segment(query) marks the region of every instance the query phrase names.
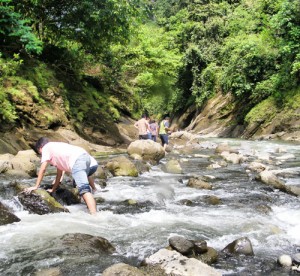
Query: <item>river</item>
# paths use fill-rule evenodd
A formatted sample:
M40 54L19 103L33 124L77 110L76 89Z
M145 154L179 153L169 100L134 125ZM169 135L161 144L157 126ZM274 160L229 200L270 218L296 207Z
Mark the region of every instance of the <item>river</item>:
M59 267L61 275L100 275L103 270L114 263L121 261L137 265L146 257L168 245L168 238L174 235L180 235L192 240L205 239L208 245L220 251L233 240L245 236L251 240L255 256L221 257L217 263L212 265L224 275L292 275L290 271L277 266L276 259L281 254L293 254L300 251L300 198L275 190L256 180L252 173L247 173L243 164L228 164L228 166L212 170L207 168L213 159L218 159L211 148L196 150L190 154L170 153L156 166L151 167L150 171L142 174L138 177L112 177L107 180L107 187L100 189L94 196L104 198L105 202L98 204L99 211L96 216L88 216L85 204L68 206L70 213L59 213L39 216L24 211L18 200L5 189L1 189L1 201L10 206L22 221L0 227L0 275L35 275L47 268ZM277 169L285 169L289 171L284 180L287 185L300 185L300 144L283 142L234 140L230 139L209 139L210 143L226 142L247 156L250 152L253 160L253 153L262 158L268 155L274 163ZM81 256L76 259L66 254L62 255L53 249L53 240L67 233L84 233L104 237L118 249L112 257L97 260ZM185 185L191 175L207 175L211 177L212 190L202 190L190 188ZM162 164L173 157L180 161L184 173L179 175L162 172ZM133 199L140 203L140 208L125 208L123 202L128 199ZM215 205L208 204L204 198L212 195L218 197L222 203ZM292 153L294 158L281 161L281 156ZM261 212L258 206L267 206L271 212ZM34 185L35 179L21 181ZM3 187L11 180L2 179ZM50 182L54 177L48 176L44 180ZM192 205L182 204L189 199ZM104 163L104 159L99 159L99 163Z

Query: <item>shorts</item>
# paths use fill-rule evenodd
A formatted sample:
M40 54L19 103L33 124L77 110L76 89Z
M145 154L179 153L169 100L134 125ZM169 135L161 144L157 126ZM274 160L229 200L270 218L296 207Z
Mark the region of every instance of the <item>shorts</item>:
M160 138L162 142L163 147L166 143L168 146L168 134L160 134Z
M75 162L72 168L72 175L73 179L77 185L79 192L80 196L88 192L91 192L91 189L89 185L88 176L90 173L90 158L89 154L85 153L81 155L80 155Z
M141 140L145 140L148 139L148 134L144 134L146 135L139 135L139 139Z

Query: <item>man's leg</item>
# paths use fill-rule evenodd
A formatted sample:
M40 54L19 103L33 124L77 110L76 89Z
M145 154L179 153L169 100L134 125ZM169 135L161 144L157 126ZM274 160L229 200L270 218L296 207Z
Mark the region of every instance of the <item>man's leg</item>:
M88 193L84 193L82 196L89 210L92 215L96 214L97 211L96 206L96 202L93 196L90 192L86 192Z

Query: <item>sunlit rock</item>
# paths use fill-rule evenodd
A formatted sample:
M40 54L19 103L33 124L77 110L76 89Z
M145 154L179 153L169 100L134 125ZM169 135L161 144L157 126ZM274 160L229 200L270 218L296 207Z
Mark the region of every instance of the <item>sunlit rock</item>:
M279 256L277 261L281 266L288 267L292 266L292 260L291 256L285 254L280 256Z
M188 258L182 255L176 251L171 251L166 249L162 249L145 259L145 264L150 265L158 265L169 275L192 276L190 275L205 276L209 275L212 276L221 276L221 273L204 263L194 258Z
M133 142L132 142L127 149L127 151L130 156L134 158L141 158L141 160L148 161L154 164L157 164L161 159L165 157L165 152L162 146L158 143L151 140L137 140Z
M172 159L170 160L168 160L164 166L164 171L169 173L176 174L180 174L182 173L182 169L180 164L178 160Z
M234 164L238 164L245 160L244 156L240 155L242 154L231 153L227 151L225 151L221 153L221 156L228 162L230 162Z
M106 168L114 175L112 176L134 176L134 177L138 176L138 172L135 166L129 159L124 156L121 156L114 158L111 160L106 164Z
M232 242L225 247L222 251L223 252L233 254L239 254L250 255L254 255L254 254L251 241L247 237L243 237L238 239L237 239Z
M103 271L102 276L113 276L124 275L137 276L144 276L148 275L137 268L124 263L118 263L109 267Z

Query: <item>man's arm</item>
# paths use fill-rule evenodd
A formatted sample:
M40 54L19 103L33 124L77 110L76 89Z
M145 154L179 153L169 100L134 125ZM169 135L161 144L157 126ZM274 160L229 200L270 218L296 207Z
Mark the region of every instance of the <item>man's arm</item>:
M57 173L55 181L53 187L52 185L52 189L48 189L47 191L51 192L55 192L58 186L60 185L63 173L63 171L59 169L57 169Z
M26 188L25 191L26 193L30 193L30 192L39 188L40 184L41 183L45 173L46 169L48 165L48 162L46 161L42 163L40 168L39 171L35 186L34 187Z

